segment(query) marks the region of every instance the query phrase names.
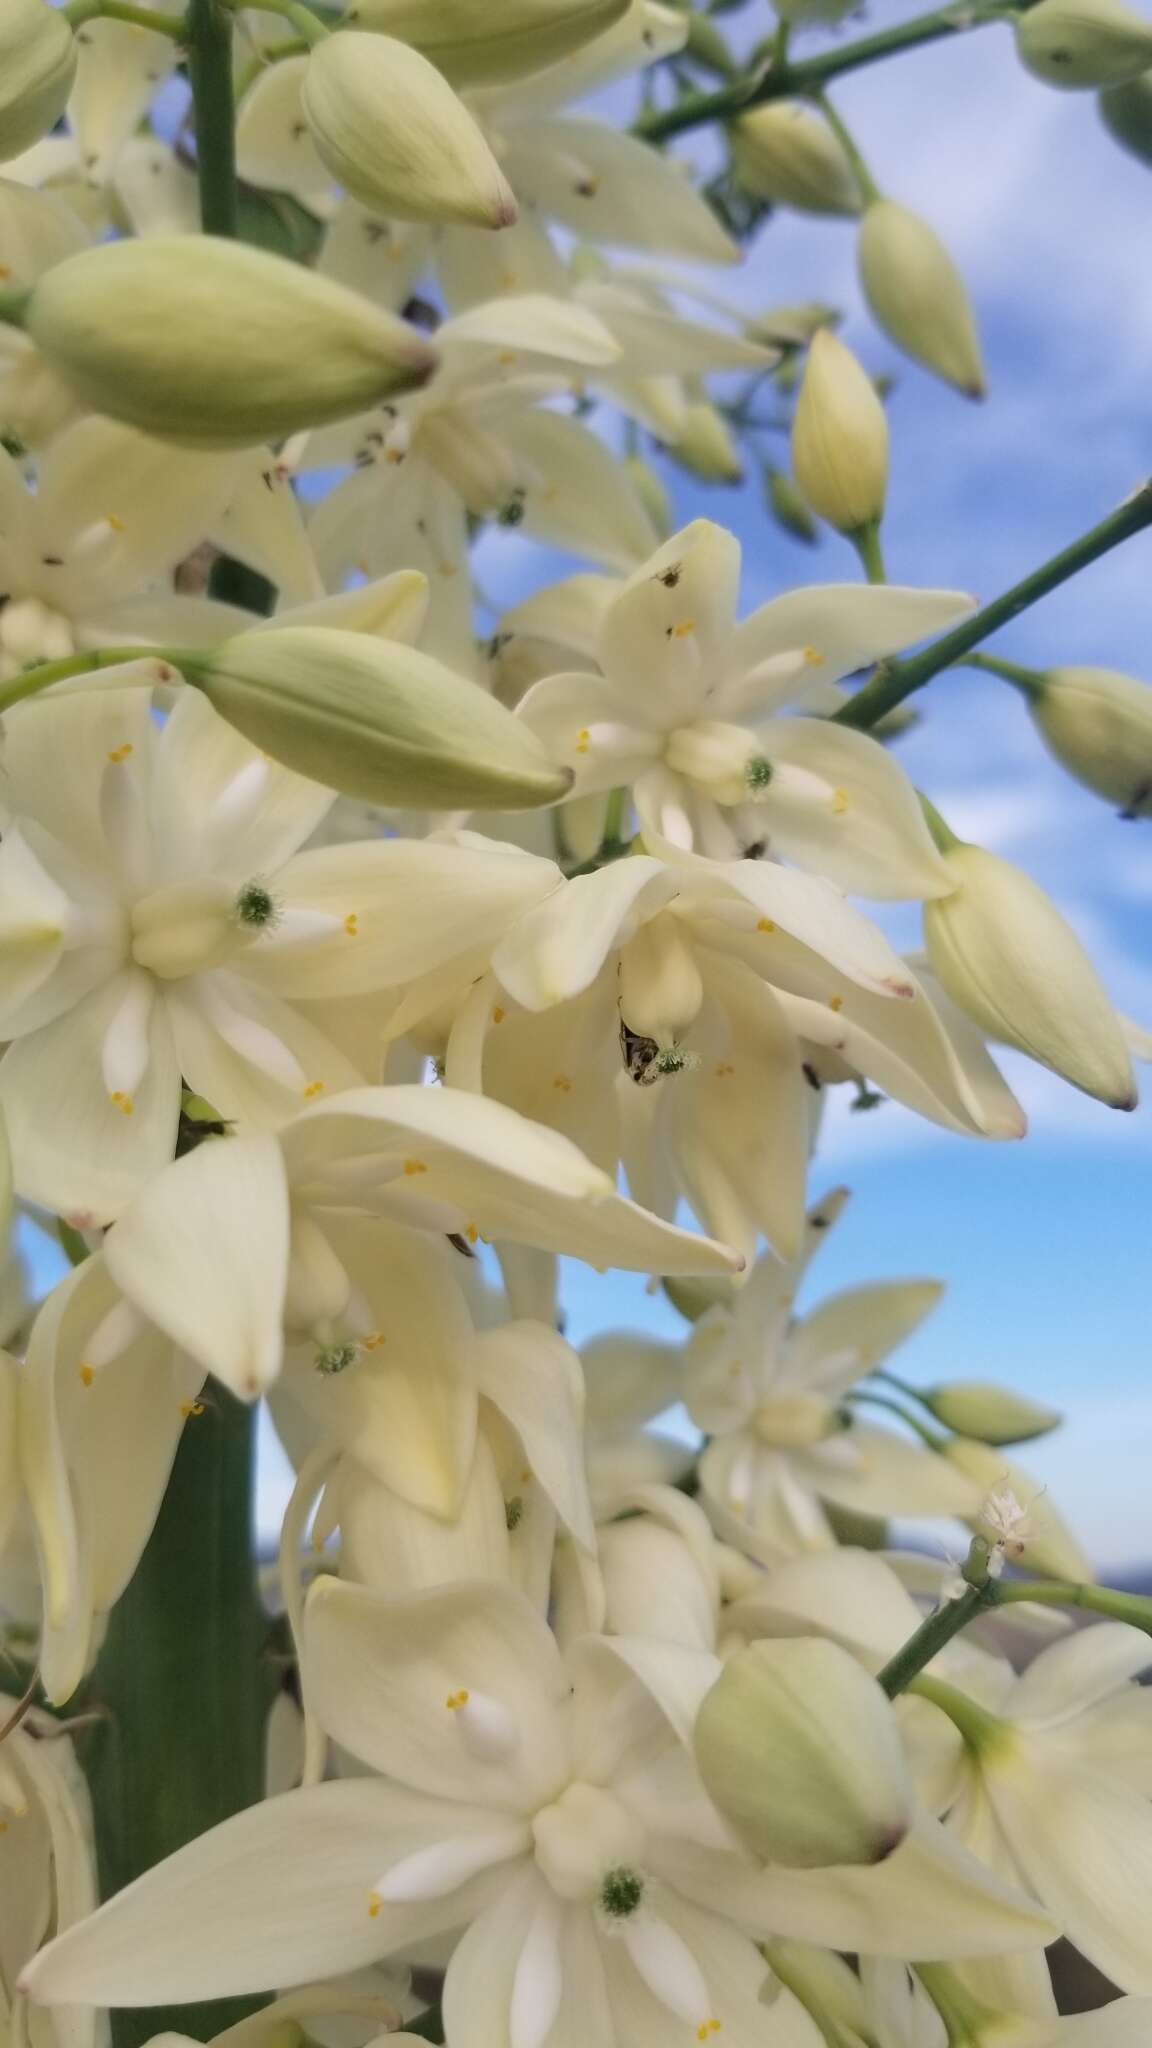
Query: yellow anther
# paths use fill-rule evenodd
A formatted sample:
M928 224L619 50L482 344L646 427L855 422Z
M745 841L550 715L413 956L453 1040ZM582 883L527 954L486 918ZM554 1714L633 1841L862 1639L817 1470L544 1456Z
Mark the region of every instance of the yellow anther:
M501 275L501 283L503 289L510 290L516 289L519 283L518 274L511 270L505 270Z
M758 932L773 933L778 929L774 921L766 918L759 918L756 928Z
M511 350L505 350L499 353L498 361L503 365L511 365L515 363L517 359L515 351Z
M351 912L343 919L343 929L348 936L353 937L358 936L358 913Z
M702 2022L696 2030L696 2037L699 2042L703 2042L707 2040L714 2034L721 2030L721 2022L715 2018L709 2018Z
M124 743L118 747L108 752L107 759L112 763L119 764L132 754L134 750L132 743Z
M572 1091L572 1080L564 1074L558 1074L553 1077L552 1087L559 1092L568 1093Z
M8 1831L9 1824L6 1820L0 1819L0 1835ZM0 266L0 274L6 275L9 273Z
M714 1073L717 1078L724 1078L732 1076L735 1072L735 1068L733 1064L729 1062L721 1062L716 1065L714 1069Z
M843 1009L844 998L839 995L829 998L828 1007L834 1012L838 1012Z
M122 533L126 530L125 523L119 516L113 513L109 513L105 515L107 524L115 533Z
M491 1020L493 1024L499 1024L504 1020L506 1013L505 1009L499 1005L495 1005L491 1012Z
M110 1100L117 1109L125 1116L131 1116L134 1112L134 1103L131 1096L120 1090L111 1091Z
M378 1917L383 1903L379 1895L375 1891L369 1892L368 1911L369 1917Z
M585 754L589 751L591 742L590 730L586 728L581 728L577 735L575 750L577 754Z
M406 1176L412 1176L422 1174L428 1170L426 1165L422 1161L411 1158L406 1158L403 1163L403 1171Z
M810 645L803 648L803 659L807 665L819 665L824 661L825 655L821 650Z
M534 1476L531 1468L525 1468L520 1471L519 1480L520 1484L527 1484L531 1482Z
M454 1712L459 1710L468 1704L470 1694L468 1688L462 1688L447 1696L445 1703L447 1709Z
M385 452L385 458L388 463L393 464L398 464L402 462L407 451L403 449L395 448L388 448Z
M847 792L841 788L836 788L833 793L831 807L834 815L841 815L849 808L849 798Z
M8 278L12 274L10 266L0 264L0 280Z
M321 1080L316 1080L306 1084L302 1092L306 1099L311 1099L322 1093L326 1084Z
M90 1387L94 1383L95 1373L93 1367L86 1363L81 1363L79 1367L79 1377L82 1384L86 1387Z
M384 1333L379 1331L369 1333L359 1341L363 1350L373 1350L382 1346L386 1340Z
M197 1400L193 1401L184 1401L179 1404L179 1411L182 1417L187 1418L198 1416L205 1412L205 1405L203 1401Z
M695 630L695 621L690 619L675 625L672 629L672 638L682 638L691 635Z
M477 1226L473 1223L469 1222L466 1226L465 1231L465 1235L469 1243L474 1244L478 1241L479 1235Z

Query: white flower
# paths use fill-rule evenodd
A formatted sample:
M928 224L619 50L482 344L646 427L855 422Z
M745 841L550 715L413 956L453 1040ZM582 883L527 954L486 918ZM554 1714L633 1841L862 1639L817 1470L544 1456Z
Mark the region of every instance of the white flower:
M0 1726L7 1730L0 1751L0 2033L7 2042L31 2038L39 2048L98 2048L104 2037L104 2019L88 2003L46 2016L47 2026L29 2017L23 1998L14 1988L19 1969L33 1948L91 1914L98 1900L88 1790L67 1735L57 1729L48 1716L35 1713L18 1726L11 1724L19 1703L0 1694Z
M868 1953L984 1953L1043 1939L1045 1924L926 1821L879 1867L791 1872L759 1868L735 1848L702 1794L669 1714L684 1732L719 1667L712 1658L641 1641L585 1639L564 1662L540 1616L510 1588L475 1582L396 1602L327 1581L313 1590L305 1624L306 1687L324 1728L348 1751L388 1777L324 1784L267 1802L217 1828L152 1872L28 1967L23 1982L36 2000L95 1998L122 2005L221 1994L348 1970L448 1930L459 1934L443 1992L446 2029L456 2048L540 2048L556 2028L599 2048L627 2036L640 2048L757 2037L764 1966L749 1935L773 1931Z
M714 858L730 858L766 847L856 893L881 897L933 897L954 886L926 828L913 787L879 743L825 720L774 716L787 703L825 709L827 684L968 612L972 601L957 593L874 586L812 586L773 600L736 626L740 549L734 537L710 522L698 520L668 541L637 571L605 614L598 655L602 675L572 674L547 677L528 691L519 711L576 776L573 795L629 785L643 832Z

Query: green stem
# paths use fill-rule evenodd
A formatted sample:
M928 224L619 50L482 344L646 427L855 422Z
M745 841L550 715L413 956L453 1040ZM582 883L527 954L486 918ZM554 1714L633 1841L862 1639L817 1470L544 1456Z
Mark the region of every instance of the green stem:
M870 584L879 585L888 582L878 521L872 521L847 535L859 558L867 580Z
M1003 18L1004 7L955 4L938 9L892 28L799 62L778 64L774 54L769 64L714 92L691 94L673 108L640 116L634 131L648 141L659 142L710 122L732 118L752 106L782 97L813 96L834 78L912 48Z
M1047 679L1044 671L1022 666L997 657L974 653L964 657L962 666L997 675L1019 689L1031 701L1035 701L1043 694Z
M103 18L117 20L164 35L176 41L182 41L185 33L183 18L163 14L156 10L129 4L127 0L73 0L62 11L74 29L91 19Z
M1123 1622L1152 1635L1152 1599L1106 1587L1060 1581L1013 1580L998 1581L995 1591L995 1605L1004 1605L1026 1602L1073 1607Z
M162 661L175 660L176 656L167 651L138 645L85 651L31 668L0 686L0 713L17 703L40 692L57 682L138 660L151 659Z
M188 1420L155 1526L134 1577L114 1608L83 1706L101 1710L101 1724L84 1741L84 1761L92 1789L102 1897L110 1895L208 1828L263 1796L263 1737L273 1684L263 1654L268 1628L258 1595L252 1536L254 1412L214 1385L201 1414ZM113 2025L116 2048L133 2048L160 2032L175 2031L206 2039L265 2001L223 2000L182 2008L121 2012Z
M235 239L238 230L234 93L231 16L220 0L190 0L187 22L188 43L202 228L207 233Z
M837 721L858 728L870 728L942 670L958 664L987 637L1122 542L1152 526L1152 484L1147 482L1104 520L917 655L902 661L881 663L870 680L836 715Z
M918 1417L909 1411L900 1403L883 1394L865 1389L856 1389L847 1398L853 1404L862 1403L889 1411L895 1415L924 1442L925 1446L938 1455L942 1450L945 1439L931 1429Z
M891 1699L904 1691L946 1644L995 1600L996 1587L987 1570L988 1546L977 1537L973 1542L964 1569L964 1577L970 1580L964 1593L948 1602L926 1618L915 1632L878 1674L878 1681Z
M259 6L259 12L269 12L277 14L292 24L307 47L312 47L328 35L330 27L301 0L224 0L224 4L238 11L245 5Z
M862 196L867 206L877 202L882 195L852 134L827 96L822 92L815 95L815 102L849 162Z
M912 1679L906 1689L921 1697L926 1698L948 1716L962 1736L967 1747L975 1753L988 1749L996 1740L1004 1726L1003 1722L989 1713L967 1694L958 1688L934 1676L923 1674Z

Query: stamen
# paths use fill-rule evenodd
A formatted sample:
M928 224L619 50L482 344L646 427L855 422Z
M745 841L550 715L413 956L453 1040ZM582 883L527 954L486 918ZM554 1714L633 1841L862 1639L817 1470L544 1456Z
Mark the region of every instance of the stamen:
M491 1020L493 1024L498 1024L502 1022L506 1015L505 1009L498 1005L493 1007L491 1014Z
M849 809L849 798L847 792L841 788L836 788L833 792L831 802L831 808L834 815L842 815Z
M358 937L358 913L351 912L343 919L343 928L348 937Z
M109 751L107 755L108 762L119 764L129 757L134 751L133 743L125 742L118 747Z
M320 1080L315 1080L305 1084L302 1093L305 1099L313 1099L324 1091L325 1083Z
M179 1412L185 1419L202 1415L205 1411L205 1403L199 1399L194 1401L184 1401L179 1404Z
M553 1077L552 1085L555 1090L564 1093L571 1093L573 1085L571 1079L563 1074L558 1074Z
M758 920L756 927L757 931L771 934L776 932L777 928L776 924L771 920L765 917L763 917Z
M414 1158L406 1158L403 1162L403 1175L410 1177L426 1173L428 1169L422 1161Z
M463 1688L448 1695L445 1702L446 1708L453 1712L457 1712L468 1704L470 1694L468 1688Z
M589 753L591 742L591 737L589 728L581 728L578 733L575 748L577 754L583 755Z

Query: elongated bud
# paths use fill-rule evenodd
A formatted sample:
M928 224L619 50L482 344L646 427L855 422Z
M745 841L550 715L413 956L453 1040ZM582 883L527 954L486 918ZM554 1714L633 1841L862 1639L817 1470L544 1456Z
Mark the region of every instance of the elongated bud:
M335 178L366 207L394 219L493 228L510 226L518 216L515 198L476 122L438 69L417 51L388 36L338 30L313 47L304 78L301 105L318 153Z
M843 533L853 533L881 519L886 496L888 461L888 430L884 408L863 368L849 349L831 332L823 328L814 336L808 355L793 424L792 439L793 470L800 492L816 512Z
M1077 780L1118 807L1126 818L1152 815L1152 687L1119 671L1085 666L1063 666L1044 672L1038 691L1027 693L1028 709L1048 749Z
M846 154L824 120L800 102L783 100L762 105L739 119L732 128L732 163L737 182L755 197L814 215L853 216L861 211L862 195Z
M913 1797L895 1717L877 1682L842 1647L819 1638L760 1641L732 1658L699 1709L693 1737L696 1760L707 1791L744 1846L762 1861L798 1868L876 1864L898 1847L910 1824Z
M1046 1434L1064 1421L1060 1412L1030 1401L997 1383L984 1381L956 1381L942 1384L921 1394L922 1403L946 1427L961 1435L995 1446L1025 1441Z
M50 366L86 405L179 446L244 448L367 410L392 394L422 385L437 366L437 353L424 336L371 302L293 262L240 243L203 235L108 242L69 258L45 274L33 289L23 318L27 332Z
M931 966L948 995L992 1038L1016 1047L1090 1095L1116 1108L1132 1109L1138 1096L1122 1026L1082 946L1045 891L1020 869L980 847L956 842L945 850L945 862L956 883L955 892L924 905L924 933Z
M4 0L0 13L0 162L15 158L49 133L65 110L76 72L77 57L75 39L66 18L46 0Z
M1098 101L1099 111L1106 127L1115 140L1132 155L1144 164L1152 166L1152 71L1148 71L1121 84L1102 91Z
M630 0L354 0L344 19L351 24L396 38L423 52L454 85L494 84L527 75L558 62L601 34L627 13Z
M969 1525L993 1546L1003 1546L1006 1530L1012 1543L1011 1560L1032 1573L1091 1583L1095 1578L1094 1567L1054 1504L1049 1492L1032 1476L1008 1461L1000 1449L966 1437L954 1437L943 1443L940 1454L978 1485L987 1489L987 1499L979 1515L969 1519Z
M795 538L808 544L815 544L819 538L819 529L811 510L794 481L785 473L769 465L764 470L764 488L769 509L778 524Z
M892 201L881 198L867 208L859 232L858 259L862 288L874 317L898 348L970 397L981 398L986 390L980 348L968 295L958 271L933 229L915 213Z
M623 466L656 532L664 539L672 532L672 510L668 492L663 482L651 465L642 457L634 455L624 458Z
M1152 65L1152 23L1118 0L1040 0L1040 4L1027 10L1014 21L1017 50L1023 65L1036 77L1059 88L1072 90L1113 86L1133 78Z
M302 626L246 632L213 648L181 656L183 672L227 721L280 762L349 796L377 804L434 808L528 808L558 800L572 784L569 771L553 766L530 729L479 688L413 648L350 631Z
M675 457L694 474L709 482L740 482L743 473L740 455L724 417L709 400L699 400L688 405L680 434L670 448Z

